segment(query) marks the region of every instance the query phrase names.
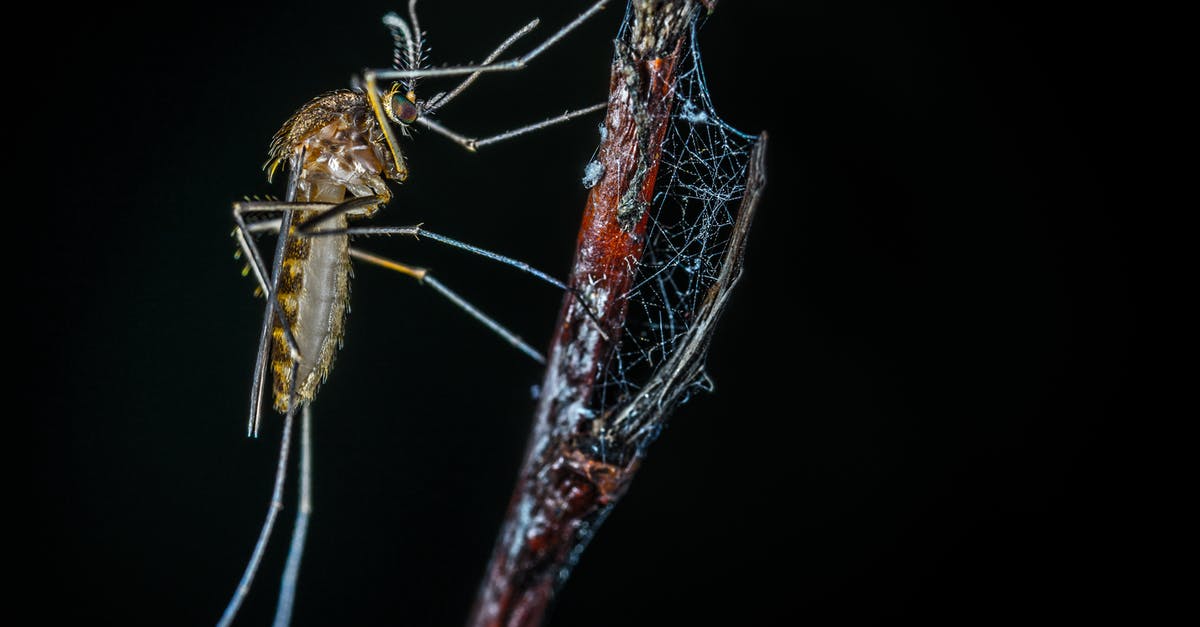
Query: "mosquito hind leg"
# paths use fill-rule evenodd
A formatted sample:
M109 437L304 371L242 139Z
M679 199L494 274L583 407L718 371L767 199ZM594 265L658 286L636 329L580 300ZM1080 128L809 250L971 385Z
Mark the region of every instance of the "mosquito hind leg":
M224 611L218 623L218 627L227 627L231 625L239 609L247 596L265 551L278 515L283 506L283 492L286 480L288 462L296 405L296 382L298 375L299 361L293 361L293 372L289 406L285 416L281 439L279 458L270 502L267 514L249 560L233 596Z
M426 230L420 225L402 227L360 227L316 232L309 236L336 235L407 235L418 237L423 236L443 244L478 255L517 269L557 288L574 293L577 297L581 298L588 316L596 326L597 331L607 340L608 336L604 330L599 318L580 290L566 284L542 271L535 268L524 262Z
M306 403L302 406L301 423L299 492L299 501L285 568L282 578L274 625L278 627L285 627L289 625L294 605L300 565L306 541L308 524L312 511L312 442L311 427L312 417L310 404Z
M542 365L546 364L544 356L515 334L485 314L473 305L448 288L430 274L428 270L414 267L387 259L352 247L349 252L353 258L410 276L422 284L427 285L505 340L506 342Z

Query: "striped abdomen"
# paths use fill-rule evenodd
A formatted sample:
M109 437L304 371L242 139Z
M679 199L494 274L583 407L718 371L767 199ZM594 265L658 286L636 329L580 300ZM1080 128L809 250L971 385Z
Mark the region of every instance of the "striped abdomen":
M311 401L330 370L343 337L345 313L348 305L350 272L347 235L318 237L290 237L286 245L280 278L279 299L284 315L302 356L297 371L296 396L302 402ZM293 368L283 331L276 318L272 332L273 342L271 364L274 375L274 405L278 411L287 411ZM322 226L329 229L346 229L346 221L343 217ZM296 224L310 218L316 212L297 212L293 219Z

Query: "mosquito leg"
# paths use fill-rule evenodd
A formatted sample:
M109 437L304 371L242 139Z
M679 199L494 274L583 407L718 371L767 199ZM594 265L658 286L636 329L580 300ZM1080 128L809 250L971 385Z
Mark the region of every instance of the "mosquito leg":
M426 269L412 267L350 247L350 255L356 259L404 274L414 278L421 283L430 287L498 335L511 345L527 355L542 365L546 363L542 354L531 347L518 336L495 321L429 274Z
M218 623L218 627L228 627L233 621L250 588L262 558L279 512L283 508L282 496L286 479L288 458L295 412L296 384L298 376L299 361L293 361L293 372L289 406L284 420L279 457L273 489L267 515L249 561L232 598L227 606Z
M263 393L266 383L266 365L269 358L272 311L273 307L269 303L264 317L257 349L251 389L249 416L247 426L247 436L257 438L261 418Z
M297 225L296 229L300 235L310 235L316 232L316 227L345 214L366 209L369 214L375 212L372 208L386 204L390 199L390 195L370 195L368 196L356 197L341 203L288 202L282 201L256 201L249 203L235 203L235 208L240 206L243 212L317 211L317 215ZM262 231L279 232L279 226L276 221L266 221L245 226L244 230L253 233Z
M577 118L602 109L606 107L608 103L599 103L594 105L565 113L536 123L483 138L469 138L458 134L427 117L418 117L415 122L448 138L462 146L466 149L473 152L479 147L500 142Z
M317 232L309 236L334 235L410 235L416 237L424 236L435 241L490 259L517 269L560 289L571 292L580 298L588 315L596 325L598 331L604 339L608 341L608 336L595 312L582 293L578 289L571 287L526 263L423 229L420 225L405 227L361 227Z
M581 301L587 314L591 318L602 337L608 341L608 337L590 303L578 289L571 287L526 263L424 229L419 225L407 227L359 227L336 231L321 232L314 235L342 233L352 235L411 235L415 237L423 236L443 244L469 252L515 268L558 288L575 294Z
M464 75L486 72L520 70L540 54L604 8L608 0L599 0L576 18L553 34L531 51L520 57L504 61L464 66L437 68L396 70L384 69L364 71L364 79L370 80L377 79L381 80L415 78L423 78Z
M587 314L591 318L600 334L606 341L609 339L591 305L580 291L567 285L543 272L532 267L528 264L427 230L421 229L418 224L419 235L423 235L432 240L473 253L518 269L558 288L575 294L581 301Z
M249 236L256 231L243 229L239 226L233 231L232 236L237 240L238 248L237 258L244 256L251 258L246 265L246 270L252 272L262 294L268 293L267 281L263 274L263 270L259 265L253 261L253 253L249 251L256 246ZM257 222L248 226L252 229L261 227ZM274 227L273 231L278 232L278 222Z
M236 234L240 248L247 255L249 264L261 288L268 297L268 302L279 310L278 316L294 360L299 360L301 356L297 344L288 327L284 322L282 313L278 306L276 285L279 278L273 274L272 284L268 285L262 278L267 274L265 263L258 248L245 235L261 230L253 228L245 221L244 214L259 212L284 211L285 215L279 226L270 230L277 232L286 232L291 225L292 209L314 209L313 203L284 203L273 201L254 201L250 202L234 202L233 213L237 229ZM286 238L280 237L277 243L273 267L278 269L286 243ZM314 207L334 206L317 204Z
M296 227L300 234L310 234L315 232L317 226L330 221L354 211L367 209L367 215L371 215L381 206L387 203L390 199L390 195L373 195L358 197L352 199L330 207Z
M571 292L581 299L586 312L595 324L601 336L608 340L607 335L595 312L582 293L578 289L571 287L526 263L423 229L421 225L403 227L360 227L314 232L308 236L361 235L408 235L416 237L424 236L435 241L490 259L517 269L560 289Z
M422 106L422 114L430 113L444 106L472 84L484 72L476 71L469 76L461 83L448 93L436 96ZM505 50L522 37L536 28L540 21L536 18L525 26L511 35L483 60L481 65L486 65L495 61ZM385 16L385 23L388 17Z
M298 363L301 357L295 338L283 315L282 308L278 306L278 294L279 270L286 245L286 237L280 237L276 245L271 282L267 283L263 278L266 274L266 268L257 246L245 236L252 231L245 221L243 214L259 211L271 211L276 209L265 209L260 205L276 205L280 203L269 202L234 203L233 214L237 227L236 233L242 249L249 258L249 262L267 298L267 303L255 366L251 393L248 433L256 437L261 413L261 404L266 375L266 363L268 356L270 330L273 316L277 318L283 331L285 340L288 345L292 360ZM285 233L291 228L292 212L286 211L278 229Z
M265 313L256 352L254 372L252 380L249 415L247 426L247 437L256 437L261 416L261 407L262 393L265 383L265 365L269 356L269 341L273 308L268 300L268 306ZM241 228L236 228L233 234L237 237L241 252L257 248L255 244L249 240L246 231ZM258 264L248 262L247 267L252 269L262 294L266 294L270 292Z
M270 291L265 278L267 274L265 263L258 248L248 236L262 232L279 233L281 220L273 220L251 223L245 221L246 214L276 212L297 208L312 209L312 205L299 206L303 203L287 203L276 201L243 201L233 203L233 213L236 226L233 235L237 242L241 254L247 257L247 263L264 294ZM335 205L323 204L315 207L331 207Z
M306 540L309 519L312 511L312 466L311 405L305 404L302 409L301 420L299 503L284 573L282 577L280 592L274 623L274 627L287 627L290 623L294 602L301 560Z
M355 227L343 229L320 231L308 234L310 237L321 236L352 235L407 235L418 237L423 236L433 240L504 264L522 271L560 289L565 290L569 289L564 283L537 269L526 263L423 229L421 225L401 227Z

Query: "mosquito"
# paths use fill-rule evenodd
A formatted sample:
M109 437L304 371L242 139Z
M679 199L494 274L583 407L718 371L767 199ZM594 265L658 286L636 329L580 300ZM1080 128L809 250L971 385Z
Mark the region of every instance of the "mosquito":
M518 70L604 8L608 0L596 2L525 55L498 62L500 55L539 24L537 18L508 37L479 64L437 68L423 67L425 49L414 0L409 0L407 20L392 12L382 18L395 42L393 69L365 70L348 88L332 91L311 100L290 117L272 139L265 168L269 183L282 167L289 173L285 199L233 203L234 237L266 302L250 395L248 434L257 437L268 370L272 379L273 408L285 415L277 468L268 513L242 577L218 624L230 625L249 591L280 510L295 413L301 408L300 499L276 611L275 625L289 624L311 506L311 403L329 372L343 336L348 301L351 258L399 272L429 286L537 362L545 363L543 355L440 283L428 271L381 257L351 245L351 235L417 235L509 265L565 291L568 286L527 264L415 226L363 227L351 224L373 216L392 199L388 181L403 183L409 174L397 134L406 136L415 124L444 136L470 151L598 111L603 102L483 139L464 137L428 117L459 95L484 73ZM466 76L455 88L426 100L417 99L417 79ZM254 238L263 233L278 234L270 272ZM379 90L379 82L394 81L387 91Z

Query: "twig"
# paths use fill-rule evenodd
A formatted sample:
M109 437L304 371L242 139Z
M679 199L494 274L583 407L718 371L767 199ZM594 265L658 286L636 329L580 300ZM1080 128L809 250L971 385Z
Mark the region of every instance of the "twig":
M686 45L697 4L688 0L633 0L624 39L618 42L611 75L605 139L598 152L604 175L588 196L570 282L573 289L565 296L524 463L506 517L468 624L474 627L531 627L542 624L555 591L564 581L595 530L623 494L639 466L646 446L690 388L700 379L714 327L741 272L745 239L765 182L764 157L767 136L762 134L752 150L745 192L718 277L695 312L692 325L665 361L660 363L640 393L597 417L587 410L606 359L619 348L628 308L627 294L634 281L646 243L649 206L659 168L663 138L670 121L677 64ZM604 455L597 454L597 438L604 438Z

